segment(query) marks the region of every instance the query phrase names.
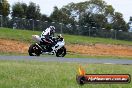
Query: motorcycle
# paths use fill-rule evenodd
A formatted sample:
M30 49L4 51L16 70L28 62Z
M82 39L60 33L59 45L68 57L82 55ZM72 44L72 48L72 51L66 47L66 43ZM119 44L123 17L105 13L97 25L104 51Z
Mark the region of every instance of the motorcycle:
M30 46L28 52L30 56L40 56L42 54L56 55L56 57L64 57L66 54L66 49L64 45L65 45L65 42L62 36L61 35L61 34L57 37L52 38L52 40L55 44L55 52L52 52L52 46L49 44L43 44L43 42L40 37L41 36L36 35L32 35L33 40L36 42L37 43L35 43L31 45Z

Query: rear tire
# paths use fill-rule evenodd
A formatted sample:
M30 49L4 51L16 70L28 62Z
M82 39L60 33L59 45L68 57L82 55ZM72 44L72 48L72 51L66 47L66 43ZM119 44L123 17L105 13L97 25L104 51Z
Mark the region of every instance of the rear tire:
M59 57L64 57L66 54L66 49L67 48L64 47L60 48L58 51L57 49L56 56Z
M30 56L40 56L40 55L39 48L38 50L36 44L32 44L29 48L28 52Z

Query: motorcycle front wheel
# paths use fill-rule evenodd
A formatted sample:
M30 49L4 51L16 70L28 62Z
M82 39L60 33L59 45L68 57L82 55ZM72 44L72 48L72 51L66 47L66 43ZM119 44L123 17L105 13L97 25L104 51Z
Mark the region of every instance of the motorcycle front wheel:
M59 57L64 57L66 54L66 49L67 48L64 47L60 48L58 51L57 49L56 56Z

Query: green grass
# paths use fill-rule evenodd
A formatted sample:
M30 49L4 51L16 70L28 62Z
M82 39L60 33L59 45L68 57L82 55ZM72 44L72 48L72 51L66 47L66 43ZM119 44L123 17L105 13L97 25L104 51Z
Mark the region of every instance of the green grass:
M98 43L105 44L109 44L122 45L132 45L132 42L130 41L116 40L115 40L108 38L98 38L94 37L96 38L92 37L82 36L68 35L64 35L64 36L68 42L75 44L94 44Z
M82 65L88 74L128 74L132 75L132 70L130 70L132 67L132 65L112 65L104 64L106 65L100 64L89 64L71 63L67 63L51 62L47 62L29 61L9 61L1 60L0 63L0 88L132 88L132 83L128 84L87 84L83 86L78 85L76 81L76 76L78 72L78 69L79 65Z
M79 36L64 34L64 37L67 44L71 43L74 44L94 44L98 43L109 44L115 44L128 45L132 45L132 42L130 41L116 40L111 39L107 38L98 38L83 36ZM31 35L37 34L39 35L42 33L37 31L22 30L15 29L15 30L7 28L0 28L0 38L9 39L17 40L25 42L32 42Z
M0 28L0 38L5 39L9 39L16 40L29 43L30 42L32 41L31 37L32 39L31 35L36 34L40 34L40 32L35 31L21 30L15 29L15 30L7 28Z
M27 56L29 54L27 53L21 53L17 52L19 53L13 52L1 52L0 50L0 55L9 56L13 56L11 55L16 56Z

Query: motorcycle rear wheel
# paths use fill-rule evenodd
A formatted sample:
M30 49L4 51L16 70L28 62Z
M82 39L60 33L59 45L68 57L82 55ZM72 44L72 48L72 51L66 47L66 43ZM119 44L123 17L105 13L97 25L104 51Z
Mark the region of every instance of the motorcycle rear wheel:
M38 49L36 45L37 44L32 44L29 48L28 52L30 56L40 56L39 50Z

